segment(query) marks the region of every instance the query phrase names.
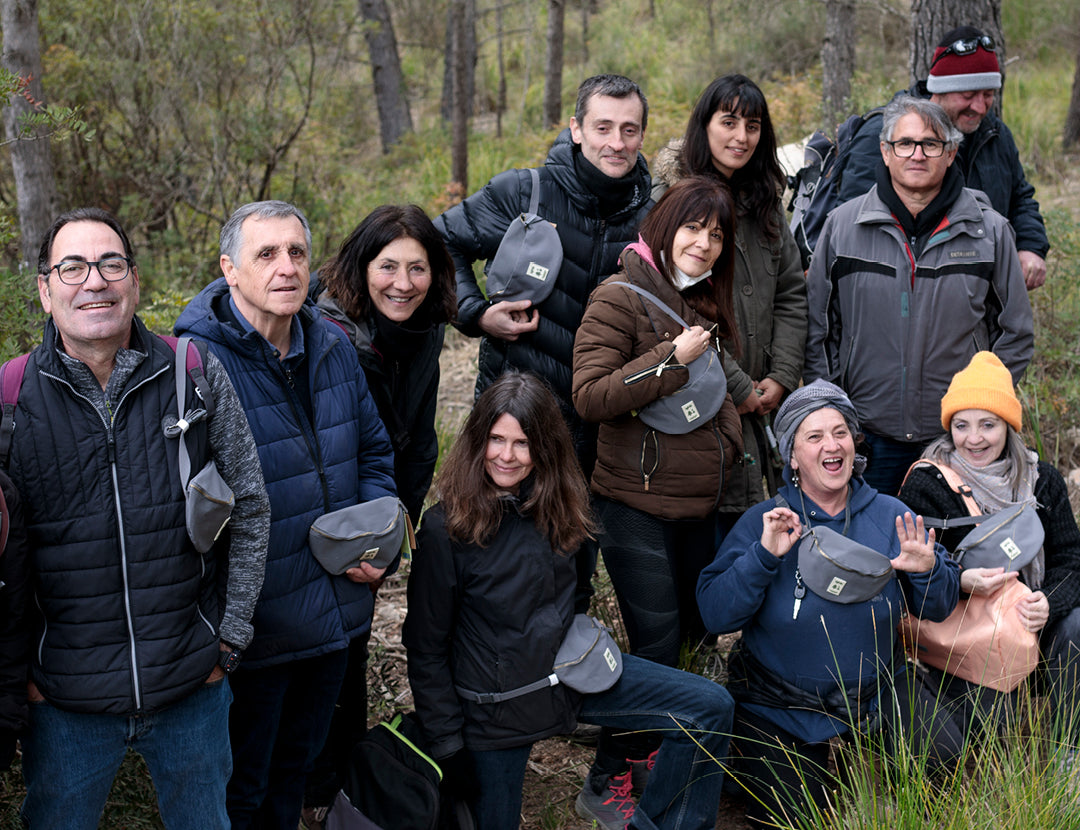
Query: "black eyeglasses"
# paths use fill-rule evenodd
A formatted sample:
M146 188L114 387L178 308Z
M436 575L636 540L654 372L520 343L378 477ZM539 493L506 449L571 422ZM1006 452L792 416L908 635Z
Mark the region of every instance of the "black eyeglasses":
M945 148L945 142L938 139L913 140L905 138L894 141L886 141L896 156L900 158L911 158L914 154L916 148L921 147L925 158L936 158L943 155Z
M74 260L65 260L54 266L49 270L56 270L61 282L68 285L82 285L88 277L92 267L96 267L103 279L108 282L120 281L127 277L131 266L131 261L126 257L115 256L96 261Z
M932 69L934 65L948 54L955 54L959 56L963 56L973 54L980 46L989 52L994 52L996 44L993 38L987 35L983 35L978 37L959 39L948 45L936 59L932 63L930 68Z

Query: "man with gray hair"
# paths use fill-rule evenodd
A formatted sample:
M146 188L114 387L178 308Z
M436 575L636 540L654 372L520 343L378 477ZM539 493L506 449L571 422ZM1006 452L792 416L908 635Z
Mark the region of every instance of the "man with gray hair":
M882 492L895 494L909 465L919 457L924 446L940 433L940 401L952 376L979 350L993 350L1019 381L1033 353L1033 318L1010 224L991 208L984 193L966 188L953 163L961 135L940 105L914 96L896 97L885 109L879 147L884 164L871 191L836 208L825 223L808 275L809 327L804 382L825 378L844 388L854 404L864 428L869 460L865 480Z
M221 232L220 266L224 276L203 289L181 314L175 329L205 340L232 377L257 445L271 506L270 538L265 579L254 616L255 635L233 680L234 703L229 722L234 767L226 797L232 829L263 828L295 830L300 818L306 773L323 745L346 669L349 642L369 632L373 608L372 584L385 572L366 563L334 576L321 567L308 548L309 528L323 514L395 493L392 450L352 345L338 326L322 318L308 298L311 233L306 219L296 207L280 200L245 204L227 221Z

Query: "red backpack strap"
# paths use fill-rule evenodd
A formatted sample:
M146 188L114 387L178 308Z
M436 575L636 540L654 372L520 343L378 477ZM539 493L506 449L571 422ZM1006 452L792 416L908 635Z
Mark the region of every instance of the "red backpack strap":
M905 475L904 482L914 469L920 466L929 466L935 468L941 473L949 487L962 498L971 516L981 516L982 512L975 500L970 487L962 481L958 473L949 466L927 459L920 459L913 463Z
M0 466L7 469L9 461L14 429L14 414L30 353L25 353L6 362L0 367L0 402L2 402L2 415L0 415ZM6 524L3 531L5 541L7 531ZM4 512L5 522L7 515L5 506Z

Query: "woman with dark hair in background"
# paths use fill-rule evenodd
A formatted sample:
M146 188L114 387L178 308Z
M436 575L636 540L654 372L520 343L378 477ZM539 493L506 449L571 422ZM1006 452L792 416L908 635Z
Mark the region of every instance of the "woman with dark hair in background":
M735 252L733 290L740 349L739 355L725 354L728 389L742 418L744 453L736 462L720 508L723 530L730 529L745 510L775 493L781 482L779 456L770 449L769 422L785 395L798 387L802 373L807 327L806 286L798 249L786 224L781 202L785 179L777 158L777 143L766 100L758 85L743 75L729 74L715 79L700 96L692 112L683 138L661 149L653 166L655 199L686 175L712 176L728 185L734 194L737 212L733 248Z
M500 377L481 394L441 468L436 487L438 502L425 513L408 583L408 613L401 636L407 649L410 684L430 753L444 770L444 787L470 802L479 830L516 830L520 825L523 780L532 743L571 731L578 720L620 730L646 730L663 738L647 788L635 807L627 785L615 801L605 793L608 776L597 759L577 800L577 811L603 828L710 830L715 824L723 773L716 760L726 751L733 702L724 688L704 678L624 655L622 674L608 690L584 696L560 683L525 690L552 674L556 654L572 620L576 577L575 556L584 538L594 532L587 487L567 427L552 392L537 376L512 372Z
M323 266L312 281L311 295L324 315L339 323L354 344L370 390L394 448L396 489L414 524L418 522L437 462L438 443L435 425L440 353L443 345L445 324L457 315L453 263L441 237L423 210L415 205L383 205L369 214L345 240L336 256ZM366 676L368 636L350 644L349 667L326 745L309 777L303 817L309 828L318 828L341 783L341 775L349 750L366 733Z
M682 388L688 381L688 364L699 358L719 360L719 342L737 342L731 296L734 205L727 187L713 178L691 177L672 187L642 222L639 241L622 252L621 271L603 282L593 293L575 340L573 401L584 420L600 423L597 458L591 483L600 531L600 546L627 631L631 653L667 666L677 666L684 642L695 648L707 634L693 595L700 571L713 560L718 540L717 508L734 458L742 454L740 423L729 395L714 412L701 412L685 434L669 434L649 426L637 413L647 405ZM639 785L657 743L654 735L616 736L607 730L601 735L599 757L609 773L612 792L631 779ZM677 313L687 325L686 329L655 301L632 290L642 289Z

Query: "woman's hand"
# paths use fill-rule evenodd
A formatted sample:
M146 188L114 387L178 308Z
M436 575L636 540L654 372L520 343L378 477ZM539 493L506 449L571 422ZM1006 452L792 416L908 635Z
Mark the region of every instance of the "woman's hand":
M1017 579L1019 574L1015 571L1006 573L1004 567L996 568L970 568L962 570L960 582L961 590L969 594L988 596L994 593L1011 581Z
M896 516L896 531L901 547L901 553L891 561L894 570L915 573L925 573L933 568L935 560L935 533L932 527L927 534L922 516L913 517L909 511L902 516Z
M799 540L801 533L801 523L797 513L787 508L777 507L763 514L763 531L761 539L762 546L777 558L783 557Z
M680 364L687 365L705 352L711 336L709 332L702 327L696 325L684 330L672 341L675 348L675 358Z
M1049 618L1049 608L1048 599L1042 591L1036 591L1022 598L1016 605L1017 612L1026 630L1036 633L1042 630Z

